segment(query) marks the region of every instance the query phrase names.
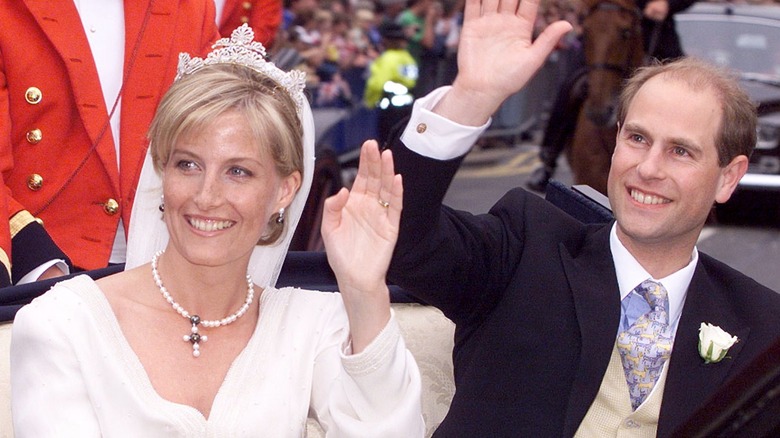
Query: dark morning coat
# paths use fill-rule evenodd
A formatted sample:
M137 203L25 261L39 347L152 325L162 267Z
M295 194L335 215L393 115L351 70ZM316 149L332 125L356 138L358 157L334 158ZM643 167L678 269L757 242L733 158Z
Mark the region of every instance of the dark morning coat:
M609 247L610 225L583 225L537 196L520 189L511 190L486 215L474 216L439 206L461 160L442 162L421 157L397 142L392 146L397 170L404 178L404 198L401 233L387 279L440 309L456 323L454 359L456 391L450 410L435 436L445 437L549 437L573 435L597 394L615 342L620 316L619 290ZM689 288L672 353L659 421L658 436L667 436L719 387L780 335L780 295L702 253ZM701 321L718 325L740 339L721 363L705 365L697 352L698 331Z

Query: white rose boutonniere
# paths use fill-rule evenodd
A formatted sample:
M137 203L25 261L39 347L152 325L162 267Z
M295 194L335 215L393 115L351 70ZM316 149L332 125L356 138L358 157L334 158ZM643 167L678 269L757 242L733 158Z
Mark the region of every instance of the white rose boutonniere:
M719 362L725 357L729 350L738 340L737 336L733 336L719 327L711 324L702 322L699 331L699 354L704 360L706 364Z

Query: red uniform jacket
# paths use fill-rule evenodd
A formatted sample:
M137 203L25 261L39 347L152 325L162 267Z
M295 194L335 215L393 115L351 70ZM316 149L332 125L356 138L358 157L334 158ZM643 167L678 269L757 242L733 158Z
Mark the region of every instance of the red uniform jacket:
M234 29L246 22L252 28L255 34L255 40L261 42L267 49L271 48L282 21L282 13L283 7L282 0L226 0L224 6L219 25L220 34L224 37L229 37Z
M108 125L108 115L97 72L79 15L72 1L50 0L0 0L0 156L0 165L9 195L9 219L24 209L42 221L45 229L78 268L93 269L107 266L119 219L128 226L136 186L147 145L146 134L157 105L174 78L179 51L203 56L218 37L213 0L129 0L124 2L125 24L125 79L122 92L120 136L121 140L120 173L117 169L115 147ZM13 251L37 251L36 245L27 244L23 249L14 244Z
M10 259L11 249L10 223L0 219L0 287L10 286L11 282L11 263ZM8 211L8 196L6 190L0 190L0 211ZM2 179L0 174L0 183L2 183Z

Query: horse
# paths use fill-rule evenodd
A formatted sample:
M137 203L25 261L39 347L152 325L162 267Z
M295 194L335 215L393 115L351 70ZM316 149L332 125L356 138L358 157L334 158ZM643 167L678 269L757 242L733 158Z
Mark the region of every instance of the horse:
M583 37L583 47L586 67L584 75L586 94L577 116L576 126L567 156L576 184L586 184L606 195L608 174L617 134L617 104L623 83L644 60L644 45L641 27L641 12L632 0L582 0L586 12L582 19Z

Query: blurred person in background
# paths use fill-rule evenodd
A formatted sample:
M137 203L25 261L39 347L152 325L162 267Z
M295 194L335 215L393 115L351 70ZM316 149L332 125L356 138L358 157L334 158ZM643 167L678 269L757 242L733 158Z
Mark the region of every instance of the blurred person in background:
M318 0L284 0L283 16L282 21L282 29L287 30L294 25L295 18L304 13L309 13L315 11L318 7Z
M406 8L407 0L377 0L378 9L377 11L381 17L381 22L392 21L396 21L399 16Z
M348 1L344 0L319 0L319 8L322 9L327 10L334 14L349 14L352 8Z
M557 160L567 141L567 136L573 135L579 110L585 96L585 90L575 87L581 84L580 78L587 73L582 42L582 30L579 21L579 11L572 1L548 1L541 5L542 13L537 19L536 24L537 32L556 20L566 20L574 27L558 43L550 58L558 57L560 64L555 95L540 142L539 157L541 165L534 170L526 182L527 187L538 192L544 192L557 167Z
M419 65L421 60L422 52L422 40L425 32L426 20L430 8L434 0L410 0L409 6L399 14L395 21L402 26L407 40L407 49Z
M352 52L350 55L352 64L343 70L344 76L350 86L353 101L362 103L368 72L368 67L379 55L381 39L375 40L374 34L378 34L376 23L377 18L375 13L369 9L361 7L355 10L348 33L348 46Z
M366 84L364 95L364 105L369 108L378 108L379 112L377 121L378 139L380 146L386 140L393 125L410 113L413 101L412 91L418 79L418 65L407 49L407 35L400 23L384 22L380 27L384 49L377 59L370 66L370 74Z
M460 35L460 29L462 25L462 12L464 0L452 0L440 1L436 0L431 2L425 17L424 33L421 42L422 50L419 66L420 70L419 79L415 89L415 95L422 96L442 85L451 84L457 74L457 47Z
M320 86L318 87L314 104L318 107L347 107L352 105L352 99L351 89L344 76L344 72L351 68L354 56L354 51L351 46L348 36L350 21L346 13L336 12L329 12L329 26L320 28L321 36L321 46L324 53L324 60L317 69L317 73L321 80ZM341 3L332 3L337 6Z
M683 11L694 4L697 0L637 0L637 6L642 12L642 29L645 45L645 51L648 56L662 61L675 59L684 56L675 25L674 14Z

